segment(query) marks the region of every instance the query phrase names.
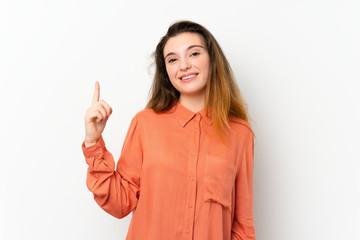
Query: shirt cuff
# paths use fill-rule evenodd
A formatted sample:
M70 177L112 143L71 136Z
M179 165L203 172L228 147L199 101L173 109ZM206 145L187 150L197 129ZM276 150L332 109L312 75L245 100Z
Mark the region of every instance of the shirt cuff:
M96 144L93 145L89 147L85 147L85 140L83 141L81 146L82 148L83 153L86 159L87 158L94 157L104 152L105 152L106 148L105 147L105 143L103 138L102 136L102 134Z

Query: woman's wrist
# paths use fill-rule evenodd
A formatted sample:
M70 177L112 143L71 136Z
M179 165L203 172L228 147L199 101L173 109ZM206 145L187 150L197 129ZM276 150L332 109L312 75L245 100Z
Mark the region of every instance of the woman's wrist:
M94 145L98 142L100 138L98 140L94 141L89 141L85 139L84 143L85 147L90 147Z
M96 142L86 142L86 140L84 144L86 148L87 147L90 147L96 144Z

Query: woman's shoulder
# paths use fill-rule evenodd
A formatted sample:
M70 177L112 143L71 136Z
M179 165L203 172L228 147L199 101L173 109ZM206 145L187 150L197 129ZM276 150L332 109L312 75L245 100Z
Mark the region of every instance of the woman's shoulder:
M253 134L253 131L251 126L249 122L241 118L232 116L229 118L231 127L236 131L239 131L243 133L248 136L251 134Z
M152 120L158 120L160 115L161 114L154 111L154 110L150 108L150 109L145 108L137 112L133 117L139 121L146 121L148 122Z
M151 109L143 109L135 113L134 118L139 119L139 120L142 119L150 117L153 115L153 110Z

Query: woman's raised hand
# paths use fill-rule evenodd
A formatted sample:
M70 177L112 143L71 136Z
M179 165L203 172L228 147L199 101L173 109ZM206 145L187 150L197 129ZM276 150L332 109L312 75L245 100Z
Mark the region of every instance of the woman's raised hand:
M112 108L103 100L99 100L100 94L100 86L98 81L96 81L95 86L95 91L93 97L91 106L87 110L85 116L85 128L86 132L85 137L85 147L93 146L99 139L105 127L106 123L108 119L112 113Z

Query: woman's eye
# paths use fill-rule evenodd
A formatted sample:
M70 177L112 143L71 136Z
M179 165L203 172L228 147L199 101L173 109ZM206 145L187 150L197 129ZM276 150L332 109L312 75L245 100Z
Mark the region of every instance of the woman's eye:
M170 59L169 58L168 63L171 63L177 60L175 59Z
M195 56L196 56L200 54L199 52L194 52L190 55Z

